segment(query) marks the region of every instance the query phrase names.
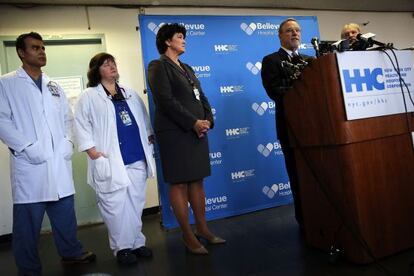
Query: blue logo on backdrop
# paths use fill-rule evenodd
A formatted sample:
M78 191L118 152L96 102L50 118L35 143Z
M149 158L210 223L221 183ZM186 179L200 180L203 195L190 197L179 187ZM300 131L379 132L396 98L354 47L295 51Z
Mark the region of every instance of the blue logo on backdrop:
M209 153L210 161L211 166L221 165L222 163L222 152L218 151L219 152L211 152Z
M206 212L215 211L228 208L228 202L227 204L228 199L226 195L221 195L223 196L219 196L210 198L205 198L205 206Z
M246 63L246 67L253 75L257 75L260 71L262 67L262 66L261 62L256 62L254 65L252 62L248 62Z
M206 29L204 24L196 23L181 23L183 22L179 23L179 24L184 26L187 32L187 35L190 36L203 36L206 34L205 29ZM149 22L147 25L148 29L154 34L156 35L159 29L162 25L167 24L164 22L162 22L158 24L154 22Z
M343 74L343 78L345 83L345 89L347 93L353 92L353 85L355 85L357 92L366 91L370 91L374 88L377 90L385 90L385 85L383 81L384 78L382 68L373 68L375 69L364 68L362 75L360 69L353 69L353 75L352 77L349 70L342 70ZM367 85L366 86L366 90L363 89L363 84Z
M262 190L262 191L267 197L271 199L276 195L283 196L291 195L290 182L287 183L282 183L274 184L271 186L270 187L265 185Z
M153 22L149 22L147 26L150 31L156 35L160 27L165 24L166 23L163 23L157 24Z
M262 67L261 61L264 56L276 51L279 46L278 31L280 23L288 17L270 16L187 16L139 15L141 36L144 65L147 71L149 61L160 58L155 43L155 35L165 22L182 24L187 29L186 52L179 59L190 65L201 82L203 91L209 100L215 120L215 127L209 133L211 176L205 179L206 207L206 219L210 220L291 203L290 189L288 185L288 178L283 165L283 155L276 137L274 116L276 104L267 97L262 85L260 74ZM169 185L163 182L160 158L157 158L158 188L160 195L160 204L167 207L162 208L162 222L164 227L171 228L178 225L173 213L169 207L168 190ZM319 37L316 17L310 16L302 17L296 17L302 28L302 39L304 43L300 45L301 53L313 56L314 51L309 42L313 36ZM154 107L151 89L148 94L150 114L153 119Z
M230 175L233 182L242 182L247 180L247 179L255 176L255 169L247 169L249 170L244 170L231 172L231 174Z
M260 104L254 102L251 107L259 116L263 116L268 109L269 114L275 114L275 103L272 101L268 101L270 102L263 102Z
M226 86L220 86L219 91L220 89L220 93L224 96L228 96L243 92L244 90L244 86L242 85L228 85Z
M231 128L225 129L225 133L228 139L236 139L249 134L249 131L250 127L243 127L241 128Z
M220 54L227 54L229 53L238 51L238 45L232 44L216 44L215 43L214 48L215 53Z
M276 142L272 143L267 143L266 145L260 144L257 147L258 152L265 157L268 157L271 153L273 150L275 155L283 155L283 153L281 149L281 145L279 142Z
M204 36L206 33L206 28L205 24L201 23L178 23L185 27L187 31L187 35L190 36Z
M211 69L209 65L194 65L196 66L191 66L195 73L195 76L198 78L209 78L211 75L210 70L211 72Z
M246 34L250 36L254 34L257 29L257 35L276 35L277 31L279 28L279 24L275 24L268 22L252 22L248 24L244 22L240 23L240 27Z
M309 49L313 49L313 45L310 43L302 43L299 45L299 49L304 50Z
M217 115L216 117L217 110L213 107L211 107L211 110L214 120L217 120Z

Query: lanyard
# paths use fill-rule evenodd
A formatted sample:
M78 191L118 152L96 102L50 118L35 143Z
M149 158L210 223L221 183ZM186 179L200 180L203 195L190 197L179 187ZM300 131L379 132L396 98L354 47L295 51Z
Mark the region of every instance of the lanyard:
M101 84L105 91L108 97L110 97L112 101L113 100L118 101L125 100L125 98L121 90L121 89L117 83L115 83L116 94L113 97L111 94L105 86L101 83Z
M195 84L188 72L187 69L186 69L184 64L180 62L180 67L181 65L180 71L186 78L190 84L193 88L193 89L195 88Z

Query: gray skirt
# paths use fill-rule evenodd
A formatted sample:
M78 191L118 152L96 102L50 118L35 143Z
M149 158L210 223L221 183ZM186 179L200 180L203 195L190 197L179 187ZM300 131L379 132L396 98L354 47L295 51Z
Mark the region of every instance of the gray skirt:
M197 137L194 131L169 130L167 131L157 132L156 137L159 147L163 176L165 182L172 184L185 183L200 180L210 175L211 171L209 155L209 148L207 135L201 139Z

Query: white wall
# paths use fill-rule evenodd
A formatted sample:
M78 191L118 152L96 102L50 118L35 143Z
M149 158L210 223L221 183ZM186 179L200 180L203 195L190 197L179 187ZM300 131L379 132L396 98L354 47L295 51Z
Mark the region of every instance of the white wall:
M0 5L0 36L16 36L21 33L33 30L45 35L82 34L104 34L107 50L117 58L122 83L133 88L139 92L147 104L147 97L142 94L145 85L139 32L135 31L139 9L119 9L111 7L89 7L90 25L92 29L88 30L85 7L46 6L27 9L21 9L6 5ZM335 40L339 39L341 27L346 23L351 22L359 23L370 22L362 31L377 33L376 39L385 42L394 42L396 47L402 48L414 46L414 19L411 13L346 12L326 11L314 11L263 9L214 9L190 8L186 9L178 8L146 8L145 14L170 14L175 15L179 14L202 15L287 15L292 16L309 15L318 16L321 39L326 40ZM7 150L3 146L0 150L0 234L9 233L11 224L11 199ZM158 206L158 199L156 181L152 180L149 184L147 196L147 207Z

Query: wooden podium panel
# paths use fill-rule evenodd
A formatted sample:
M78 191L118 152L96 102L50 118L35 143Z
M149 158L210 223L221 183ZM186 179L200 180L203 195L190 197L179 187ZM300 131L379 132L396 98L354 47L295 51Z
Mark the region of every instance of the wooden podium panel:
M294 144L303 210L306 241L311 245L327 251L333 246L340 248L348 259L356 263L368 263L375 260L371 257L381 258L414 246L414 152L411 134L414 129L414 113L385 116L359 120L347 121L345 113L336 59L334 54L316 59L302 74L302 79L296 82L292 90L287 93L285 100L287 120L291 128L290 137Z

